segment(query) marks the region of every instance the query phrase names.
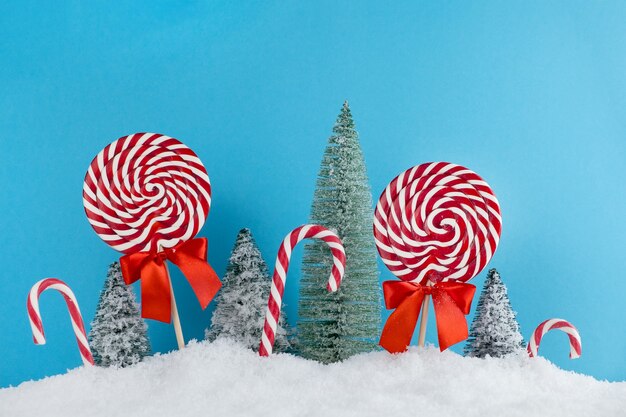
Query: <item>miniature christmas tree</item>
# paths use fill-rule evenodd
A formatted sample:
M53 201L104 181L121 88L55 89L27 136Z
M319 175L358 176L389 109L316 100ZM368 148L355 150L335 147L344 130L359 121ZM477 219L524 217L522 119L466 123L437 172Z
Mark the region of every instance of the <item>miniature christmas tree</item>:
M492 268L489 272L479 299L475 316L469 333L469 337L464 349L464 355L483 358L488 355L492 357L500 357L524 349L524 342L516 318L516 314L512 309L507 293L507 289L496 270Z
M270 289L271 281L266 264L249 229L241 229L238 235L231 254L226 274L222 282L222 287L216 298L216 307L212 317L210 328L206 329L205 336L207 340L212 341L219 337L226 337L236 340L251 349L258 351ZM278 323L274 348L276 352L287 351L290 347L290 332L287 326L284 308Z
M376 250L372 234L372 198L363 156L348 103L345 102L335 124L322 160L312 206L310 220L335 231L343 241L346 251L347 261L344 279L338 292L329 294L326 290L326 284L333 260L326 245L319 241L312 241L305 246L300 287L298 330L298 351L304 357L327 363L339 361L358 353L376 349L380 326L380 292Z
M126 285L123 280L119 263L115 262L110 265L104 287L100 295L95 317L91 324L91 330L89 334L89 342L96 365L107 367L111 366L118 367L124 367L138 363L150 353L150 346L147 334L147 327L140 315L138 305L131 287Z

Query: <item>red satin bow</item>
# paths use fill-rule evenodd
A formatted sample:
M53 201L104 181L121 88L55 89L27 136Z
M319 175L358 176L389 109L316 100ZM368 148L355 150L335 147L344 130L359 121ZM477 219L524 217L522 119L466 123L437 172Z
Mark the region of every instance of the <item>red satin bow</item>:
M388 319L384 327L379 344L388 351L392 353L404 352L410 343L418 318L425 294L432 294L437 325L438 337L440 349L442 351L468 337L468 327L464 316L469 314L472 300L476 289L474 285L457 282L441 282L431 286L425 286L417 283L398 281L385 281L383 287L386 309L395 309Z
M203 309L207 307L221 286L221 282L213 269L207 262L207 253L208 243L206 238L196 238L160 252L140 252L127 255L120 258L121 271L127 286L141 278L142 317L169 323L171 319L171 298L169 278L165 263L166 259L177 265L191 285Z

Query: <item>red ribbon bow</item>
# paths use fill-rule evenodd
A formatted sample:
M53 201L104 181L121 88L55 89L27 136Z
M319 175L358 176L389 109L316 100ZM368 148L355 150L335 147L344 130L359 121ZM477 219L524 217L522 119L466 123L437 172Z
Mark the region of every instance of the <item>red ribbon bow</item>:
M121 271L127 286L141 279L142 317L170 323L171 317L171 296L169 278L165 263L166 259L177 265L192 287L203 309L207 307L221 286L221 282L213 269L207 262L207 255L208 243L206 238L196 238L189 241L181 243L172 248L166 249L161 252L140 252L127 255L120 258Z
M476 289L475 285L457 282L439 282L430 287L415 283L400 281L385 281L383 287L386 309L395 309L388 319L384 327L379 344L388 351L392 353L404 352L410 344L417 322L424 297L428 294L432 295L437 325L438 337L440 349L442 351L468 337L468 327L464 316L469 314L473 297Z

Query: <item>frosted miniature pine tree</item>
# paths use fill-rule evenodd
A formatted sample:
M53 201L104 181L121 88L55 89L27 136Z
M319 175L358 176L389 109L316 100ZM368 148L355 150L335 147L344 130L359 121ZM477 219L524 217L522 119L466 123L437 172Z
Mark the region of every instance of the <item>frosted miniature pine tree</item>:
M311 210L310 221L334 230L342 240L346 251L347 261L344 279L338 292L329 294L325 288L332 265L332 257L326 244L318 240L310 241L305 245L300 286L297 351L304 357L327 363L339 361L359 353L376 349L380 327L381 302L376 250L372 232L372 221L373 217L372 198L364 159L348 103L345 102L336 121L322 160Z
M469 337L464 349L464 355L483 358L488 355L492 357L500 357L524 349L524 343L515 314L511 306L506 287L502 281L496 269L490 269L478 302L476 314L471 326Z
M131 287L126 285L123 280L119 263L115 262L110 265L104 287L100 295L95 317L91 324L91 329L89 335L89 342L96 365L107 367L111 366L124 367L138 363L150 353L150 346L147 334L147 327L144 321L140 316L139 308Z
M216 306L211 321L211 326L205 332L206 339L212 341L219 337L227 337L237 341L249 348L258 352L271 284L271 278L268 273L268 268L256 243L249 229L240 230L231 254L226 274L222 281L222 287L216 298ZM289 338L291 334L287 327L286 316L283 308L277 329L274 349L278 352L289 350L290 346Z

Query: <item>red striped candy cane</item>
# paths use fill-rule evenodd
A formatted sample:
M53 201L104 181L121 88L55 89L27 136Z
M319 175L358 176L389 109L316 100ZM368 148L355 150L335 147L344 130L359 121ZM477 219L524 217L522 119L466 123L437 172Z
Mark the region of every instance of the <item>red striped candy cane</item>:
M77 341L82 360L85 365L94 365L93 357L88 343L82 318L76 298L71 289L61 280L54 278L47 278L39 281L30 290L27 301L27 309L33 336L34 343L38 345L42 345L46 343L39 307L39 297L41 293L48 289L54 289L60 292L64 297L71 317L72 325Z
M329 245L333 258L333 265L327 287L328 292L336 292L344 275L346 257L342 242L336 234L320 225L309 224L298 227L289 233L282 242L277 255L271 288L259 350L259 356L268 356L272 354L277 326L279 320L282 301L286 281L286 277L293 248L301 241L305 239L321 239Z
M564 332L568 335L570 343L570 358L575 359L580 357L582 352L580 335L577 329L570 323L565 320L559 319L550 319L541 323L534 332L529 342L527 349L529 356L534 357L538 355L538 350L541 339L547 332L554 329L558 329Z

